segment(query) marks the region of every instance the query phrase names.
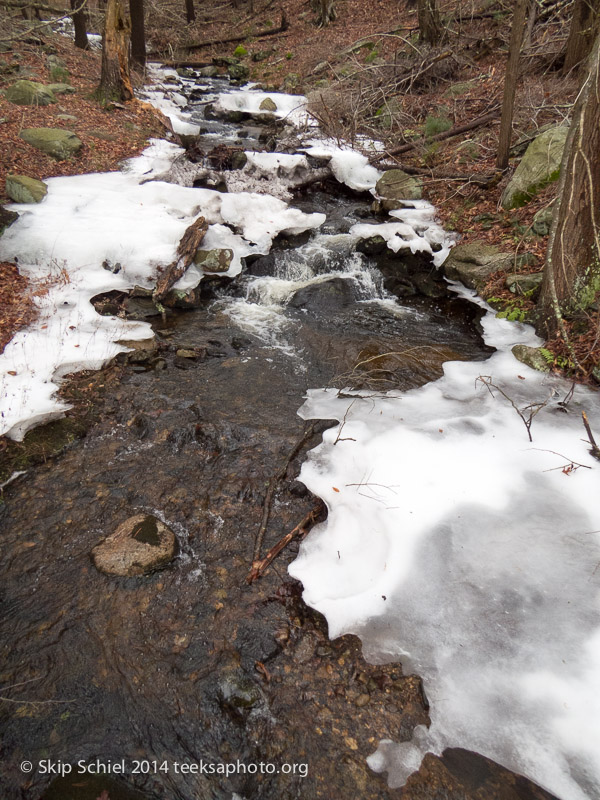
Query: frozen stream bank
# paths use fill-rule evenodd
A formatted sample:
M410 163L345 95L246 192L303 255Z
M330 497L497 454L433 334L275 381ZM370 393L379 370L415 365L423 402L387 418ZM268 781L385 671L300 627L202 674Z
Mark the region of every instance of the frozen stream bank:
M87 438L9 488L2 511L4 691L10 699L3 723L3 797L40 800L49 780L37 774L25 785L18 764L26 757L68 760L143 756L172 760L307 762L309 777L239 775L227 780L166 774L130 777L129 784L156 797L281 798L345 797L392 798L427 750L468 747L528 776L564 800L596 797L598 790L598 532L598 467L587 452L580 413L585 408L594 429L600 428L597 394L529 371L509 353L513 342L532 343L530 329L484 317L485 348L472 323L477 308L463 298L400 303L387 289L376 261L356 248L369 218L368 202L352 195L310 192L288 205L293 180L303 180L311 157L351 190L370 188L376 178L364 157L309 140L290 153L255 153L260 137L249 124L206 119L193 103L185 113L188 133L202 126L204 146L242 141L250 156L244 169L229 171L230 192L193 184L216 176L180 168L181 149L160 142L121 174L54 180L42 206L22 208L23 217L0 242L3 257L18 255L22 268L40 276L52 274L38 329L17 338L3 356L3 430L20 439L31 423L63 411L52 384L71 370L99 366L125 347L117 342L156 337L157 347L122 369L98 404ZM307 391L302 417L339 420L302 466L301 480L328 504L329 518L309 535L290 570L305 586L305 600L328 618L330 643L318 616L308 613L279 565L255 588L244 585L268 477L276 472L303 430L295 413ZM159 266L170 262L184 229L202 213L210 223L207 245L232 250L231 264L196 311L135 321L126 303L100 317L88 299L152 285ZM163 517L176 533L181 553L170 568L143 580L107 578L89 564L90 549L135 510ZM427 207L404 208L379 229L393 252L440 259L449 243ZM309 502L301 484L291 482L277 494L268 546L297 523ZM245 115L265 98L206 85L203 99ZM355 366L387 358L384 373L396 386L388 396L374 389ZM531 423L532 443L517 409L544 404ZM298 99L276 99L284 116L297 109ZM359 634L372 665L364 662L350 633ZM185 292L204 276L198 269L179 286ZM419 680L431 705L428 720Z

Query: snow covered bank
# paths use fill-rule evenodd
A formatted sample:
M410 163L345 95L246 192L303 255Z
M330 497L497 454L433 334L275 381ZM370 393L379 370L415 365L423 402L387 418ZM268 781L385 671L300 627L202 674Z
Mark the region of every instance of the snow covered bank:
M157 141L140 157L131 161L125 172L48 179L48 195L41 204L13 206L22 216L0 239L0 258L7 261L18 257L19 267L39 290L35 301L41 311L36 324L22 331L9 343L0 358L0 432L20 441L29 428L62 413L66 407L54 397L59 377L76 370L97 368L124 349L119 340L140 340L153 335L148 325L98 315L89 301L96 294L113 290L127 290L136 285L152 287L158 271L174 260L176 247L186 228L202 213L211 225L203 243L208 247L229 247L235 255L228 273L233 276L241 270L241 258L251 253L268 253L274 237L282 231L295 234L320 225L326 217L321 214L305 214L270 196L241 193L222 194L208 189L196 189L147 180L167 168L181 149L164 141ZM195 267L176 286L182 289L199 284L203 273Z
M515 360L509 349L515 343L540 344L529 327L496 319L491 312L483 320L486 341L499 349L486 363L447 362L442 379L400 396L341 399L334 390L311 391L300 413L304 418L338 418L342 425L327 432L302 469L301 480L328 504L329 520L310 533L289 572L305 585L304 599L327 617L331 638L350 632L360 635L367 657L374 662L401 661L406 671L421 674L431 706L432 729L418 731L413 743L397 745L385 740L368 762L377 771L388 770L391 785L401 786L428 750L440 753L448 745L475 750L530 778L565 800L591 800L600 790L600 568L599 467L586 446L580 411L586 410L595 430L600 430L599 393L577 386L569 400L570 384L534 371ZM531 424L532 443L511 399L526 417L542 403Z

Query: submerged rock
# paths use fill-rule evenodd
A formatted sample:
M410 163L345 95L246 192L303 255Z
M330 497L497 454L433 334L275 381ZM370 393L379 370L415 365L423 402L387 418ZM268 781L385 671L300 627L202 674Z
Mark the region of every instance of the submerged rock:
M127 577L144 575L164 567L174 558L177 548L177 541L174 532L153 515L139 514L128 519L119 526L114 533L109 536L92 550L92 560L97 569L106 574Z
M20 136L27 143L58 160L64 160L77 153L81 148L83 144L76 134L68 130L53 128L29 128L21 131Z
M42 201L47 194L47 187L45 183L36 179L21 175L13 175L9 174L6 178L6 193L15 203L38 203Z
M548 184L558 179L562 157L568 133L568 127L563 125L546 131L537 137L529 146L502 195L501 202L503 208L508 209L520 207L526 204L537 192Z

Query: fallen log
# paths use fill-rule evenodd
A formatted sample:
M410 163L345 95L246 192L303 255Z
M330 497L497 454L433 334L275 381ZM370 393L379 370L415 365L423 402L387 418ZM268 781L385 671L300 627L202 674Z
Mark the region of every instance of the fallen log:
M447 131L440 133L428 138L424 138L418 141L406 143L400 146L391 149L380 155L375 161L376 164L390 156L398 155L416 148L422 145L426 145L432 142L445 140L477 128L493 121L498 118L500 111L500 105L498 107L484 115L462 125L456 126Z
M208 229L208 222L201 216L187 228L177 248L177 259L169 265L158 279L152 296L155 303L160 303L165 297L171 288L183 275L193 260L194 256Z
M234 43L244 41L249 38L262 38L275 35L287 31L289 27L289 23L284 12L282 12L281 25L277 28L262 31L252 34L247 34L224 38L218 38L201 42L185 45L185 49L192 50L200 49L215 45Z

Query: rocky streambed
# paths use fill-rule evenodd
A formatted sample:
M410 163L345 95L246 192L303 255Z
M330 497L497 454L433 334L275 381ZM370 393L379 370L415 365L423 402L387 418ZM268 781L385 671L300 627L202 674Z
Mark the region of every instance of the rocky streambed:
M79 403L68 423L85 418L85 437L70 440L59 457L33 467L26 460L28 444L41 434L35 430L9 453L22 458L26 472L4 489L0 507L1 631L1 794L8 800L79 800L143 798L381 798L401 796L364 762L382 738L408 742L416 725L428 723L428 705L419 676L404 674L400 664L367 665L353 635L329 641L324 619L303 604L300 585L285 574L298 546L291 545L257 583L246 582L271 480L278 472L263 553L315 508L315 516L326 513L296 478L307 449L318 443L327 420L309 430L296 413L308 388L320 386L354 387L376 392L416 387L440 375L444 360L484 359L489 351L478 334L476 307L450 293L428 254L393 254L379 235L358 238L349 231L372 218L371 198L334 180L319 161L279 175L278 191L290 192L298 209L327 216L318 233L278 236L269 255L249 254L240 277L224 277L216 270L195 289L185 289L162 316L144 291L102 293L93 300L100 313L150 321L155 336L99 373L79 375L67 390ZM289 148L280 124L259 119L209 120L198 108L216 87L189 74L176 90L191 93L191 119L204 127L177 168L204 186L226 182L237 151ZM427 760L400 795L406 798L550 797L524 780L480 757L458 750ZM100 776L75 768L96 761L127 764L124 771ZM231 773L181 770L174 764L244 764ZM118 552L124 541L131 557L112 570L100 556ZM160 558L143 566L141 550L159 547ZM261 181L256 169L234 179ZM33 772L23 772L23 761L33 762ZM62 775L39 766L51 762Z

